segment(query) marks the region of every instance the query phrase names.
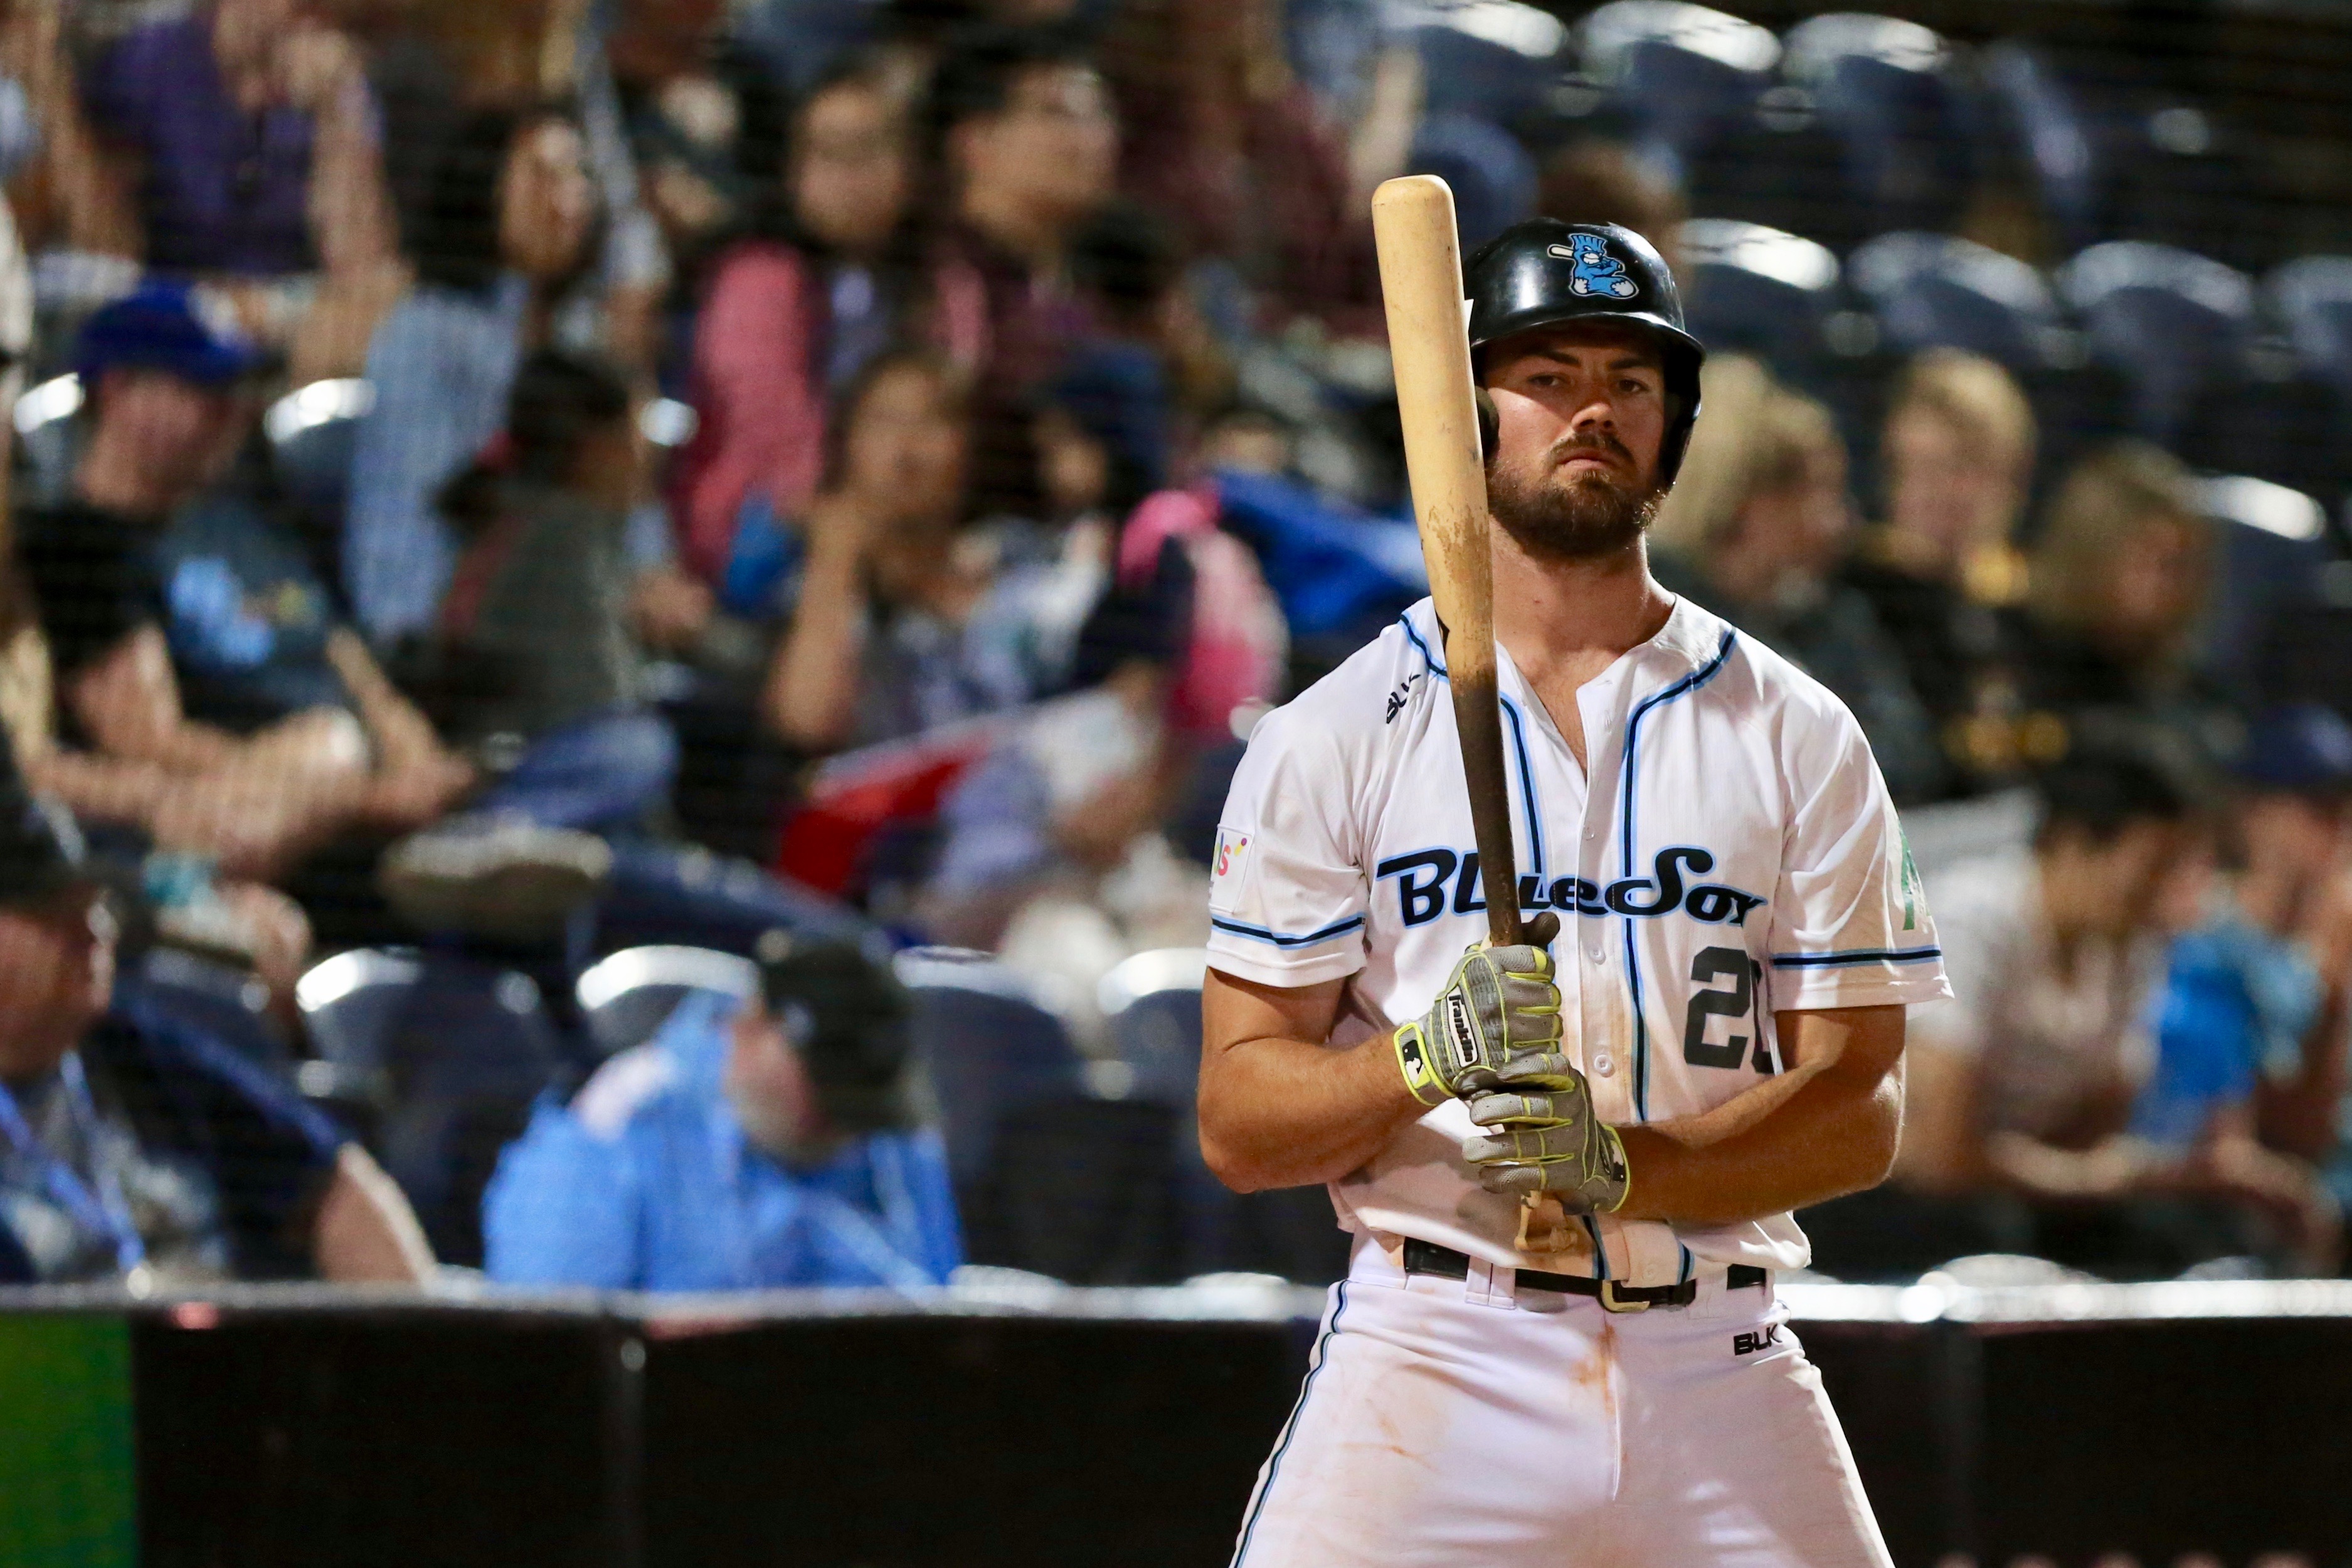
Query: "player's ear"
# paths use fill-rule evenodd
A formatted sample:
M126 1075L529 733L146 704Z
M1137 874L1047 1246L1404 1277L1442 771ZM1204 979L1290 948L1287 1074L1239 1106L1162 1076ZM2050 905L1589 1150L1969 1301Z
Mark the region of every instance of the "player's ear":
M1499 416L1489 393L1483 385L1474 386L1474 398L1482 457L1486 464L1491 467L1498 437Z

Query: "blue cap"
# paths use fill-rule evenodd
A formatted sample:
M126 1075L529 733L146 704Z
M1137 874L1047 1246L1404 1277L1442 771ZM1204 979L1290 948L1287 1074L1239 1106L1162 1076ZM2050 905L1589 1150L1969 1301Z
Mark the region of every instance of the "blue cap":
M2311 793L2352 792L2352 725L2333 709L2316 702L2271 708L2255 720L2233 769L2242 780L2259 788Z
M186 284L150 280L131 294L101 307L85 321L78 340L76 368L87 384L113 369L156 370L205 387L226 386L257 371L263 362L259 351L219 313L207 311Z

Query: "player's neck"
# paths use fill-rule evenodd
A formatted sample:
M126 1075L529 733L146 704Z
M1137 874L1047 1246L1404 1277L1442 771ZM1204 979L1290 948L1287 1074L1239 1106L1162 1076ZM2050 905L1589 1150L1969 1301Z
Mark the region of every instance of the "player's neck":
M1649 574L1645 540L1638 537L1623 549L1601 556L1564 561L1530 556L1504 529L1493 531L1496 635L1526 676L1540 682L1545 672L1573 674L1577 685L1591 679L1622 654L1657 636L1670 615L1674 601Z

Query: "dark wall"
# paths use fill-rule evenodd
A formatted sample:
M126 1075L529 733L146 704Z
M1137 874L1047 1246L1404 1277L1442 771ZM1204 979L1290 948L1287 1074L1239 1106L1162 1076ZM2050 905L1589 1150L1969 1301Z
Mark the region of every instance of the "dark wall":
M1010 1314L635 1321L623 1315L471 1312L446 1308L404 1311L229 1310L200 1329L140 1317L132 1335L142 1558L147 1568L559 1564L602 1568L789 1562L798 1568L1214 1568L1224 1563L1255 1471L1294 1398L1312 1325L1303 1321L1159 1322ZM2352 1319L2272 1319L2054 1325L1800 1324L1841 1415L1898 1564L1926 1568L1954 1550L1996 1564L2034 1552L2072 1568L2119 1549L2155 1563L2201 1550L2237 1568L2263 1551L2302 1551L2322 1563L2352 1558Z

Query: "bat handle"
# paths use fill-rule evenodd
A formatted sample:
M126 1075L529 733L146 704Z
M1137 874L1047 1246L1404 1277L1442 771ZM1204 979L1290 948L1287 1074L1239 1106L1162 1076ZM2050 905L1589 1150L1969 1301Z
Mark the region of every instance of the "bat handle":
M1550 1194L1530 1193L1523 1195L1515 1247L1524 1255L1552 1255L1570 1250L1570 1231L1569 1218L1559 1200Z

